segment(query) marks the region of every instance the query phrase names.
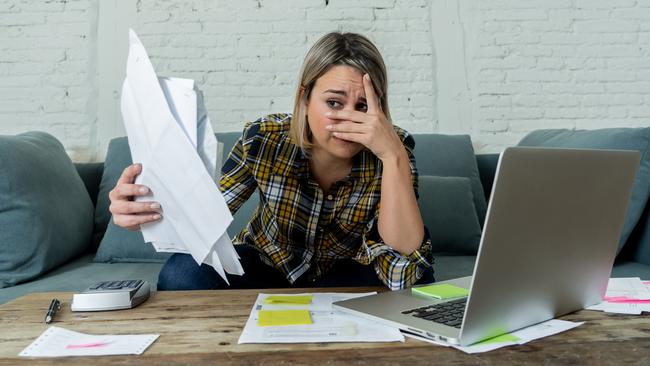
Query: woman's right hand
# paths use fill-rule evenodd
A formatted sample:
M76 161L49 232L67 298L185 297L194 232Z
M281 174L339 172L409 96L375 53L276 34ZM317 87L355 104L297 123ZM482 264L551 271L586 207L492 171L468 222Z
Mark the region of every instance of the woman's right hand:
M134 164L125 168L114 189L110 191L109 198L111 203L109 209L112 214L114 223L118 226L131 230L139 230L141 224L157 221L161 219L161 207L159 203L155 202L134 202L134 196L145 196L150 194L150 189L142 185L134 184L136 176L142 172L142 164Z

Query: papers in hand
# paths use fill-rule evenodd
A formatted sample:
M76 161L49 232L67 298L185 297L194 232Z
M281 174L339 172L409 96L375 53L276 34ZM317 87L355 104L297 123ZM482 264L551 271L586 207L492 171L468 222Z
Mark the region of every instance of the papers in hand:
M121 101L121 108L133 161L142 163L142 172L135 181L152 189L150 195L137 200L160 202L163 210L162 220L140 226L145 242L151 242L157 251L189 253L198 264L205 263L213 267L227 283L226 273L240 275L244 273L236 252L226 231L233 218L226 203L217 186L220 165L217 161L217 143L203 103L202 96L192 80L175 78L158 78L144 47L133 30L129 31L130 46Z
M32 343L19 353L19 356L26 357L51 357L74 356L88 356L142 354L160 335L155 334L127 335L92 335L76 332L55 326L51 326L44 332Z
M283 295L277 295L259 294L248 320L237 343L299 343L322 342L387 342L404 341L403 337L397 328L389 327L343 313L332 308L332 302L369 295L374 293L313 293L315 294ZM260 312L284 312L294 311L295 316L290 318L283 318L281 322L275 322L273 326L263 319L260 326ZM299 320L304 320L308 310L312 324L287 325L292 323L297 324ZM296 301L291 301L294 296Z

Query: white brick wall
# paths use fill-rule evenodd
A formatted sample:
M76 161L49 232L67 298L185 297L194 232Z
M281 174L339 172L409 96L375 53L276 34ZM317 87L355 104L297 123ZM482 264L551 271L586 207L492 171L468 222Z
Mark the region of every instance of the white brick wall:
M93 2L86 0L46 1L12 1L0 0L0 134L14 134L31 130L47 131L60 139L73 159L83 161L92 160L94 153L91 142L95 118L93 98L94 70L91 50Z
M650 108L646 106L650 101L650 2L629 0L548 0L544 1L522 0L469 1L461 12L465 22L468 78L471 91L471 122L473 138L481 151L495 151L516 142L529 131L541 128L599 128L625 126L650 126Z
M148 51L159 74L192 78L197 80L206 97L206 106L217 131L241 130L242 121L254 119L267 113L291 111L299 69L305 54L314 41L325 33L336 30L358 32L370 37L381 50L389 69L390 86L389 95L394 122L408 129L431 129L434 104L432 59L427 4L423 1L306 0L288 2L275 0L211 1L166 1L144 0L138 3L134 27Z
M384 55L389 69L391 108L395 122L413 132L470 133L479 152L490 152L515 143L527 132L539 128L591 128L650 125L650 69L650 0L377 0L266 0L212 1L46 0L34 1L0 0L0 134L12 134L34 129L47 131L59 138L75 161L102 160L107 139L119 133L118 92L120 73L105 65L124 63L124 55L114 43L97 41L123 34L128 23L139 33L159 74L195 78L206 95L207 108L217 131L240 131L242 122L270 112L290 111L299 66L309 46L322 34L334 30L359 32L372 38ZM106 10L115 4L116 14L107 15Z

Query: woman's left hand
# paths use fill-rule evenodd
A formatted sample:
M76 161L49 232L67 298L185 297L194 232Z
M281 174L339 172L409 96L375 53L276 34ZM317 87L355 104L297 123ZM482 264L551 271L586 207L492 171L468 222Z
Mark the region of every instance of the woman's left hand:
M368 74L363 75L363 82L367 107L367 112L343 110L333 111L326 113L327 118L342 121L325 127L336 137L345 140L359 143L365 146L382 161L397 157L404 152L404 147L399 137L393 128L391 122L387 119L382 110Z

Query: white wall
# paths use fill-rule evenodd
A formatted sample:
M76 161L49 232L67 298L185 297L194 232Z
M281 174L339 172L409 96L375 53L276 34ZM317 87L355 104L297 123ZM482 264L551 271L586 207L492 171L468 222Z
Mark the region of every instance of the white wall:
M591 128L650 125L650 17L650 0L377 0L320 0L160 1L94 0L34 1L0 0L0 134L12 134L35 129L49 131L62 141L75 161L102 160L110 137L123 134L118 105L126 52L127 27L133 26L147 48L159 74L195 78L205 93L208 110L216 131L237 131L243 122L269 112L290 111L298 69L303 56L315 39L331 30L361 32L373 40L384 55L389 68L391 110L395 123L413 132L470 133L479 152L490 152L515 143L527 132L539 128Z
M650 0L492 0L488 1L461 1L461 23L465 36L466 65L469 85L472 134L482 150L494 150L517 141L527 132L540 128L569 128L588 129L625 126L650 126Z
M93 24L96 20L96 3L89 1L12 1L0 0L0 134L14 134L31 130L46 130L61 140L72 157L78 160L89 160L93 158L92 140L96 126L96 89Z

